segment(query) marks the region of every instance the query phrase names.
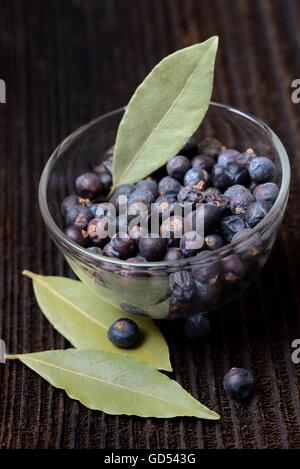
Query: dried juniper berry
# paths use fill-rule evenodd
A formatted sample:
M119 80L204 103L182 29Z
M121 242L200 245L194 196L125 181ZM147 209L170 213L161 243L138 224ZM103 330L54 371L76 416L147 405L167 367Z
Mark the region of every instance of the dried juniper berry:
M112 246L111 242L109 242L104 246L103 251L103 255L107 257L115 257L112 251Z
M168 245L174 247L175 247L179 246L180 238L182 237L184 230L184 220L182 217L178 216L172 216L163 221L163 222L160 229L161 235L164 239L168 240Z
M134 256L136 252L136 245L133 239L126 233L121 233L121 232L115 234L110 241L111 245L112 254L116 257L125 260Z
M133 202L142 202L147 205L150 206L150 204L154 203L156 199L155 195L152 191L143 189L139 188L141 189L137 189L132 193L128 196L128 202L129 204Z
M247 226L244 221L240 216L236 215L231 215L222 219L220 224L220 228L222 236L228 243L231 242L233 236L238 232L246 228L247 228Z
M189 159L185 156L181 155L177 155L170 160L169 161L166 168L169 176L174 178L181 182L183 181L186 172L191 168L191 164Z
M129 184L125 184L118 186L113 192L109 200L109 202L113 204L117 209L119 205L119 200L120 196L126 196L128 197L131 193L135 191L136 189L135 185Z
M221 266L220 277L221 281L225 284L229 284L233 285L242 280L242 279L246 273L246 268L240 257L236 254L230 254L220 260L220 268Z
M61 211L64 216L66 216L67 212L77 206L91 206L91 202L90 199L88 199L82 198L77 195L68 195L63 201L61 205Z
M211 234L205 237L205 245L209 250L214 251L218 249L219 249L225 245L225 241L224 240L220 235L216 234Z
M75 182L76 190L78 194L82 197L90 198L94 198L102 192L102 186L98 175L94 173L84 173L77 178Z
M250 260L254 260L258 258L261 254L263 250L263 243L259 233L253 233L252 229L248 228L236 233L232 239L231 243L240 243L235 248L238 254L240 254L243 259Z
M195 231L189 231L183 235L180 241L180 248L182 253L186 258L194 256L201 252L202 248L203 250L204 239L202 236Z
M188 317L191 311L193 306L192 299L186 300L183 299L173 294L172 293L169 297L169 319L180 319Z
M159 185L159 192L160 196L163 196L169 194L177 196L182 187L181 183L175 179L169 176L167 176L160 180Z
M140 240L139 246L140 254L148 261L158 261L162 260L167 250L167 244L165 239L161 238L148 237Z
M70 226L64 229L64 234L70 239L77 244L83 247L87 247L89 243L89 240L88 235L86 231L78 227L74 226Z
M176 196L171 194L166 194L168 195L158 197L152 207L152 211L153 215L156 215L160 217L164 218L168 215L172 215L174 213L174 209L176 202Z
M236 190L235 192L232 196L230 200L230 209L233 214L240 215L244 215L248 209L250 205L250 204L254 202L254 197L250 190L245 189L247 190L240 190L242 191Z
M209 183L210 177L207 171L201 168L198 167L190 169L185 175L184 180L184 185L187 186L195 186L201 190L202 191L203 191L207 188Z
M190 340L199 343L203 342L208 336L210 332L211 328L210 322L205 314L201 313L195 313L187 318L185 325L185 336Z
M209 173L211 173L212 170L214 165L215 165L215 160L213 157L206 155L198 155L194 157L191 162L193 168L200 168L205 170Z
M100 218L107 217L112 219L115 218L116 213L115 209L113 205L109 203L101 203L97 204L93 204L93 206L91 208L95 216L95 218Z
M112 174L107 171L103 171L98 175L102 188L102 190L103 194L107 195L109 192L112 185Z
M237 150L233 149L224 149L219 155L218 160L218 164L222 166L226 166L231 163L235 163L238 156L239 156L239 152Z
M248 167L253 159L256 158L256 154L254 152L251 148L246 151L247 152L241 153L236 157L236 163L240 164L241 165L246 166Z
M67 212L66 217L66 222L68 226L72 225L76 226L80 228L86 228L89 222L94 218L94 214L93 213L88 207L82 206L76 206Z
M271 203L273 205L275 202L278 196L279 192L279 188L275 183L269 182L257 186L254 191L254 195L257 201L259 202L263 201Z
M198 145L196 139L193 137L191 137L180 151L180 155L183 155L188 157L192 157L198 154Z
M251 178L254 182L259 183L270 182L274 178L275 170L275 166L273 162L269 159L265 157L255 157L250 163L249 167L249 171Z
M263 220L270 210L271 210L272 206L269 202L261 201L260 202L256 201L251 204L248 209L245 215L245 220L248 225L250 228L254 228L259 222Z
M170 288L172 295L176 296L182 300L191 300L194 294L195 289L194 286L194 282L193 277L190 271L179 271L171 274L169 278Z
M205 250L199 257L200 261L208 260L202 265L197 265L192 268L192 273L195 280L202 283L207 283L214 284L218 280L220 272L220 268L218 262L214 261L210 259L210 254Z
M224 389L229 396L235 400L240 401L245 401L249 399L253 395L254 391L254 377L252 371L246 369L238 368L233 368L225 375L223 383Z
M205 236L214 231L214 230L218 225L221 219L222 212L220 208L213 205L207 204L202 204L196 210L191 212L186 216L185 221L185 227L186 231L196 231L201 234L205 233L204 234Z
M158 195L158 185L156 181L153 179L149 178L145 180L143 180L138 182L136 186L136 190L141 191L150 191L156 199Z
M147 237L148 233L148 230L145 223L140 224L130 223L128 228L128 232L131 238L139 245L140 240L143 238Z
M184 186L181 190L178 195L178 200L179 204L183 207L188 203L195 205L203 202L205 198L204 193L201 189L196 186Z
M215 165L212 171L211 178L211 183L213 187L217 188L221 191L223 192L224 191L231 185L232 181L229 175L226 170L226 167L219 165Z
M180 249L181 248L174 247L170 247L172 248L169 248L165 255L163 259L165 261L173 261L177 260L184 259L184 257Z
M100 218L102 219L95 218L90 221L88 225L87 230L89 237L93 244L102 247L106 244L108 240L109 225L109 221L106 217Z
M221 293L221 285L218 280L214 283L203 283L195 280L195 285L197 302L202 310L211 308L214 306L216 306L220 299Z
M230 181L230 186L239 184L241 185L248 186L250 183L250 175L248 169L245 167L236 163L229 163L226 167L226 173Z
M121 318L114 322L111 326L108 331L108 337L111 342L116 346L122 348L132 348L137 345L140 338L140 331L138 325L133 320L126 318Z
M211 187L206 190L204 194L205 196L205 202L209 204L213 205L221 209L223 215L224 214L225 214L229 207L229 198L228 198L224 195L218 189L214 187Z
M220 153L222 149L222 146L221 142L217 140L218 139L212 137L208 137L201 141L199 145L199 148L201 152L202 153L212 157L217 157Z

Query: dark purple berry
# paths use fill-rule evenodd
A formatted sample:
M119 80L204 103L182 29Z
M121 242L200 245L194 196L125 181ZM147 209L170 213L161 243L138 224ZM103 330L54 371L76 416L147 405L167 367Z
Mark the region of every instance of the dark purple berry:
M240 185L234 185L230 187L225 191L224 195L230 200L240 193L241 192L245 191L246 192L251 189L247 189L245 186L238 184Z
M183 181L186 172L191 168L191 164L189 159L186 156L178 155L174 157L167 163L167 172L169 176L174 178L181 182Z
M95 216L95 218L100 218L107 217L112 219L115 218L116 213L115 210L114 206L110 203L102 203L98 204L93 204L93 206L91 208Z
M205 192L205 202L206 202L219 208L224 213L228 210L229 206L229 199L224 195L218 189L214 187L209 187Z
M188 339L196 342L200 343L205 340L208 336L210 332L211 328L210 322L205 314L195 313L188 317L185 324L185 334Z
M277 185L275 183L269 182L268 183L262 184L257 186L254 191L254 195L257 201L260 202L264 201L269 203L274 204L277 198L279 193L279 189Z
M173 295L183 300L189 300L193 297L194 293L194 281L191 272L187 271L177 271L179 272L172 273L169 278L170 285L170 289Z
M188 258L197 255L203 248L204 240L202 236L200 235L195 231L191 231L186 233L182 236L182 237L180 241L180 248L183 255Z
M192 303L192 299L185 300L175 295L171 294L169 298L169 318L172 319L179 319L188 317L191 312L193 305Z
M260 202L253 202L249 207L245 215L245 220L246 222L249 226L251 228L255 227L259 222L263 220L269 211L271 210L272 206L269 202L262 201Z
M136 190L136 187L134 185L130 184L125 184L118 186L114 191L111 196L109 202L113 204L116 208L118 208L120 201L121 200L119 200L121 196L127 196L127 197Z
M196 186L200 191L204 191L208 186L208 185L210 178L208 172L201 168L196 167L191 169L185 174L184 181L184 185L187 186Z
M269 159L265 157L255 157L250 163L249 168L249 172L251 177L254 182L258 183L262 183L271 181L274 177L275 171L275 166L273 162Z
M196 139L193 137L191 137L180 151L180 155L183 155L188 157L192 157L198 154L198 145Z
M155 202L156 198L155 194L151 191L143 189L139 188L141 189L137 189L132 193L128 196L128 204L130 204L133 202L142 202L146 205L149 206L153 203Z
M215 165L215 160L213 157L206 155L198 155L194 157L191 162L193 168L200 168L205 170L209 173L211 173L212 170L214 165Z
M61 210L63 215L66 216L67 212L77 206L91 206L91 203L90 199L88 199L82 198L77 195L71 195L66 197L63 201L61 205Z
M213 283L203 283L196 280L195 281L196 296L199 304L202 309L208 309L214 307L219 302L221 294L221 285L218 280Z
M177 260L184 259L184 257L180 249L181 248L172 247L170 248L169 248L163 259L165 261L173 261Z
M83 206L75 206L67 212L66 217L66 222L68 226L73 225L83 229L87 227L88 223L94 218L93 212L87 207Z
M250 183L250 176L247 168L236 163L229 163L226 167L226 172L230 181L230 186L239 184L241 185L248 186Z
M258 258L261 254L263 250L263 243L261 238L258 233L253 233L252 229L248 228L236 233L232 239L231 243L240 243L234 248L243 258L247 260L252 259L252 260Z
M171 247L175 247L179 246L180 238L182 237L184 230L184 220L182 217L178 216L172 216L163 221L160 230L162 238L169 239L172 241L168 244L173 246Z
M224 240L220 235L216 234L211 234L205 237L205 244L208 249L212 251L219 249L225 245L225 241Z
M156 200L152 207L153 214L159 215L163 218L164 218L168 215L172 215L174 212L174 206L176 203L176 196L168 194L169 195L162 196L156 199Z
M112 246L111 242L109 242L104 246L103 251L103 255L107 256L108 257L115 257L112 251Z
M231 149L225 149L219 154L218 161L218 165L225 166L226 166L231 163L235 163L238 156L239 156L239 152L237 150Z
M202 254L201 261L207 258L207 262L202 265L198 265L192 268L192 272L194 279L201 283L206 284L206 283L213 284L218 280L220 272L218 262L209 259L210 254L205 251Z
M219 165L215 165L212 171L211 178L211 182L212 186L217 188L221 191L223 192L224 191L231 185L232 181L229 175L226 170L226 167Z
M109 327L108 336L109 340L116 346L122 348L132 348L137 345L140 338L140 331L138 326L135 322L130 319L126 318L122 318L114 322L110 328Z
M186 222L186 231L196 231L201 234L205 233L204 234L205 236L214 231L214 230L218 225L221 219L222 211L217 207L213 205L207 204L203 204L192 212L187 215L185 220Z
M232 215L222 219L220 225L222 236L227 242L231 242L233 236L238 232L246 228L248 226L246 226L244 221L240 216L236 215Z
M100 194L102 191L102 186L98 175L94 173L84 173L77 178L75 182L76 190L80 196L88 198L93 198Z
M169 176L165 176L159 183L159 194L162 196L169 194L176 196L177 196L182 187L182 185L175 179Z
M246 268L244 264L240 258L237 254L231 254L220 260L221 272L220 277L223 283L228 284L234 284L240 281L244 276L246 272Z
M183 207L188 203L195 205L203 202L205 197L204 196L204 192L199 188L196 186L184 186L181 190L178 195L178 200L179 204Z
M148 236L148 230L146 226L146 222L145 224L130 224L129 227L129 231L128 231L131 238L136 241L137 245L139 245L140 240Z
M158 185L156 181L152 179L147 179L145 180L139 181L136 186L136 190L141 191L150 191L156 199L158 195Z
M90 239L95 245L103 247L107 242L108 241L109 225L110 220L105 217L101 218L102 219L95 218L90 221L87 228L87 231Z
M210 137L208 137L201 141L199 148L201 152L202 153L212 157L217 157L220 153L222 149L222 144L217 139Z
M229 396L235 400L240 401L244 401L248 399L253 395L254 391L254 378L253 374L250 370L239 368L233 368L225 375L223 385L224 385L224 389Z
M167 247L166 240L162 238L155 238L147 237L149 238L144 238L140 240L139 246L140 254L148 261L158 261L162 260L167 250Z
M232 213L238 215L244 215L247 211L250 205L254 201L254 197L250 190L245 189L247 190L240 191L236 191L234 195L231 197L230 202L230 208Z
M83 247L84 247L88 246L89 242L89 240L88 235L86 231L78 227L74 226L70 226L64 229L64 234L70 239L77 244Z
M125 260L134 256L136 252L136 246L134 241L128 234L119 232L121 233L119 233L115 234L112 238L110 242L111 244L111 249L114 256L119 258Z
M236 159L236 163L240 164L241 165L246 166L248 167L253 159L256 158L256 155L252 149L248 149L246 152L242 153L239 154Z
M103 171L98 175L103 191L103 192L106 196L109 192L112 185L112 174L107 171Z

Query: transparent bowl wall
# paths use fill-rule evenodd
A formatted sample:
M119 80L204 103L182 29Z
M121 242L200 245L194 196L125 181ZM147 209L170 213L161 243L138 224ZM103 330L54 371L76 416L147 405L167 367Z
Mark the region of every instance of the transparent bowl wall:
M211 103L209 110L196 136L200 140L208 136L215 136L227 146L243 151L251 147L259 154L267 156L274 161L276 168L276 179L280 187L280 193L274 206L265 219L241 242L229 245L205 256L200 255L189 260L153 263L131 264L119 260L95 255L78 246L68 239L62 232L63 222L59 207L64 197L74 192L74 180L79 174L91 170L95 164L101 162L105 151L114 143L118 127L124 112L124 108L107 114L79 129L66 139L56 150L48 162L41 177L39 197L42 214L52 238L77 276L90 288L98 294L107 302L124 310L145 315L158 319L185 317L193 312L202 312L214 309L236 297L253 280L268 258L282 221L288 198L290 175L289 161L284 148L277 136L261 121L232 108L215 103ZM218 273L213 286L208 285L188 302L178 302L170 295L169 275L177 271L188 270L197 267L203 269L214 267ZM232 254L238 255L244 266L244 272L237 275L228 268Z

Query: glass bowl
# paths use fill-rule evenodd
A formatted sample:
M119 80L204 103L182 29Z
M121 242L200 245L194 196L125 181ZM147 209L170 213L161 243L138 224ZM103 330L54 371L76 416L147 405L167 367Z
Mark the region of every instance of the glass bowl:
M280 192L274 206L264 219L243 239L212 252L206 251L193 258L174 261L132 263L113 258L106 257L90 252L79 246L66 237L62 231L63 219L59 208L64 197L74 192L74 180L78 175L91 169L103 160L105 152L114 142L125 108L105 114L77 130L62 142L48 161L41 177L39 191L39 201L42 215L52 238L77 276L90 288L106 301L124 311L149 316L156 319L164 319L185 317L194 312L204 312L212 310L231 300L238 295L253 281L268 259L282 221L288 199L290 178L290 167L287 154L280 140L269 127L260 120L231 107L212 102L203 123L196 133L196 137L200 140L213 135L228 147L244 151L249 148L253 148L257 154L267 156L276 164L276 181L280 186ZM170 292L170 274L180 271L187 271L197 268L203 277L201 288L188 300L179 302Z

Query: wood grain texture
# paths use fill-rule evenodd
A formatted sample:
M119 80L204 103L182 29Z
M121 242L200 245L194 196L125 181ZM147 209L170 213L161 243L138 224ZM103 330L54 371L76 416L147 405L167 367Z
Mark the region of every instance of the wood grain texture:
M300 367L291 363L291 342L300 336L300 203L300 106L291 102L291 81L300 77L300 6L297 0L76 0L0 0L0 77L7 82L7 105L0 105L0 337L5 340L10 353L32 352L66 346L65 341L42 316L35 302L30 282L20 276L23 268L46 274L70 274L62 257L49 239L40 215L37 200L38 181L43 167L54 147L75 128L106 111L125 104L146 73L166 54L216 34L220 35L220 51L218 56L214 98L257 115L268 122L281 137L289 153L293 176L290 200L284 225L270 260L257 281L240 299L212 315L213 331L209 342L202 350L185 342L179 325L161 325L170 343L176 379L197 398L223 415L220 423L201 422L194 419L180 419L160 421L110 416L90 411L44 382L32 372L18 363L0 367L0 448L300 448ZM252 367L257 381L257 393L249 406L237 405L228 399L222 388L223 374L232 366Z

